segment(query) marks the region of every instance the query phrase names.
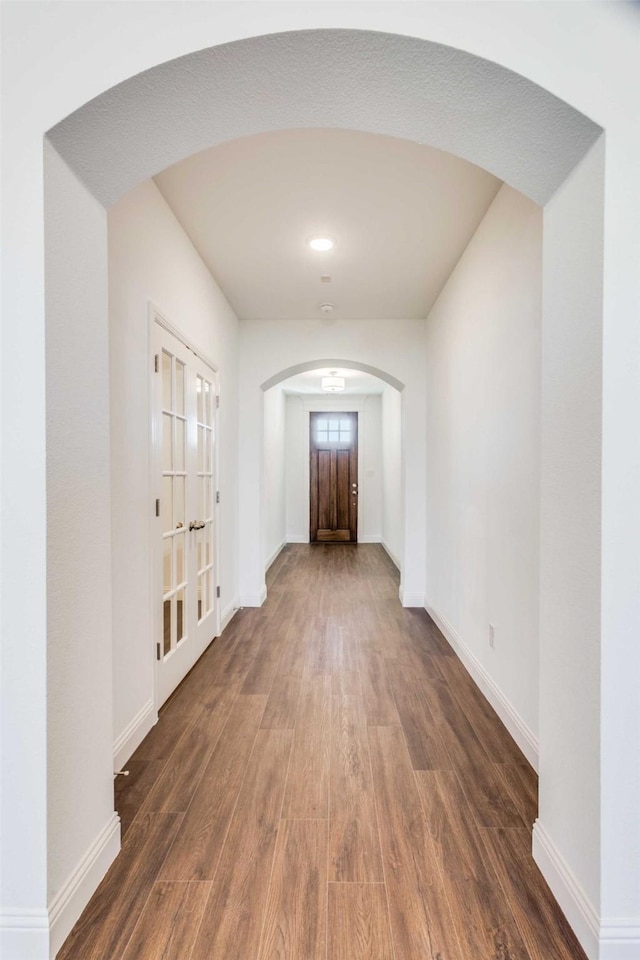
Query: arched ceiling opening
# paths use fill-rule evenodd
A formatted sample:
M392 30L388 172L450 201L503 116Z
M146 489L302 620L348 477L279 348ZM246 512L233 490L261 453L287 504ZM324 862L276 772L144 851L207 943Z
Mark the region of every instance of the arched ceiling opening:
M99 201L108 206L134 186L186 157L214 145L256 133L304 127L334 127L388 135L435 146L476 164L544 205L602 131L598 126L569 105L520 75L463 51L412 37L357 30L315 30L267 35L210 48L158 65L101 94L54 127L48 135L59 153Z
M324 369L337 370L355 370L364 372L385 382L399 391L404 389L404 383L390 373L377 367L354 360L346 359L330 359L322 358L303 362L290 366L279 371L261 384L261 389L265 391L290 378L302 373Z

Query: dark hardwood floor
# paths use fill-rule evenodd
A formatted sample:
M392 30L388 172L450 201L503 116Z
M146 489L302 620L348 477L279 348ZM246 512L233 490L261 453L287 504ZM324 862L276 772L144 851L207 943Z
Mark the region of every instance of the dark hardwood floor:
M116 781L116 806L122 818L123 849L59 953L60 960L584 960L584 955L531 858L531 826L536 815L537 777L426 612L399 606L397 572L379 545L287 546L268 573L269 596L264 608L241 610L164 707L157 724L127 764L131 776Z

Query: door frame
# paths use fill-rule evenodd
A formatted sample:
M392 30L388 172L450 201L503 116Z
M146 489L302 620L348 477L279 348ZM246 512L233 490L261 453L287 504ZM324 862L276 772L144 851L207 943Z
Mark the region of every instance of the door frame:
M363 474L363 417L367 399L367 395L359 394L350 396L332 397L315 396L301 397L305 418L305 426L307 441L307 454L305 458L304 477L307 505L310 506L310 414L315 412L322 413L341 413L353 412L358 414L358 447L357 452L358 474L357 534L357 543L363 542L361 538L361 505L364 475ZM310 542L309 522L307 521L306 542Z
M359 464L358 453L359 449L360 413L352 409L348 411L334 411L330 413L318 411L309 411L309 466L310 472L309 509L309 540L313 543L341 543L358 544L359 523ZM332 504L331 511L336 522L336 528L333 532L323 528L323 533L346 531L344 525L339 525L339 505L341 485L339 477L339 453L346 453L348 457L348 473L346 490L349 540L321 537L319 524L321 496L320 452L330 453L329 499ZM334 416L339 423L343 417L351 424L350 437L348 446L340 446L339 440L334 448L327 439L327 446L317 440L317 425L322 417L327 424Z
M157 549L155 502L160 493L157 486L158 476L162 474L160 423L156 408L156 388L155 355L161 351L158 341L158 329L163 328L212 370L216 401L214 409L214 419L215 437L213 463L213 485L215 491L219 491L219 426L220 422L219 411L220 399L219 370L209 357L175 326L167 318L153 302L148 301L148 366L149 376L148 393L149 409L148 413L149 431L149 483L148 492L149 514L148 538L150 559L149 564L151 611L151 639L150 646L153 676L153 698L156 714L159 708L158 697L157 640L162 634L161 612L162 608L162 555ZM214 555L216 578L219 583L220 559L220 505L216 496L214 502ZM221 617L220 597L214 596L213 639L220 635Z

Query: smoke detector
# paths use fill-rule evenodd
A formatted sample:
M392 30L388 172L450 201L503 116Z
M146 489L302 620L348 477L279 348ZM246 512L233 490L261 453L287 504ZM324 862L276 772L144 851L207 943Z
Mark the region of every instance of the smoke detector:
M325 302L320 305L320 310L326 315L333 313L335 309L335 304L329 302Z

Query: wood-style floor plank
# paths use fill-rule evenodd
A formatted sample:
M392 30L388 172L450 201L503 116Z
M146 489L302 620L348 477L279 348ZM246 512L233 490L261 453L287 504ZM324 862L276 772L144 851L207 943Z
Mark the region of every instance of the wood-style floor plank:
M259 960L325 960L327 932L327 866L328 822L323 820L282 820L279 827L273 869L265 913L265 922Z
M423 685L430 711L436 722L445 747L464 790L468 802L479 825L493 827L519 827L522 822L511 795L489 759L485 750L468 719L447 684L429 681Z
M385 888L383 884L373 883L329 883L329 940L327 960L393 960Z
M289 673L279 673L274 680L265 710L261 726L265 729L294 729L301 689L302 676Z
M140 810L141 816L153 812L184 812L189 804L208 760L226 723L230 709L236 695L232 688L218 688L216 697L197 713L190 727L186 730L173 753L171 754L153 788L148 795Z
M329 740L331 713L331 675L323 673L315 673L303 678L295 731L290 770L287 783L282 817L286 819L328 819L329 749Z
M513 829L483 829L482 835L491 862L506 895L527 948L530 960L549 960L550 956L557 960L587 960L584 953L530 854L531 836L525 828Z
M172 881L213 880L239 793L247 768L265 707L266 696L239 695L225 728L224 736L219 739L197 787L178 834L161 871L161 880Z
M118 775L114 782L114 796L115 806L121 818L121 835L123 836L138 813L147 796L161 774L166 763L165 760L131 760L126 763L127 775Z
M531 831L537 817L538 809L538 785L535 773L528 763L523 764L494 764L495 768L509 791L526 827Z
M414 770L428 770L447 769L451 767L451 762L438 727L434 722L422 689L423 680L417 680L415 670L400 662L387 664L387 669L400 721L407 743Z
M530 960L507 899L499 885L494 871L488 860L485 847L456 775L451 771L417 772L416 777L428 828L437 848L445 890L465 960Z
M58 960L119 960L133 932L164 859L182 820L182 814L168 813L153 813L136 820L129 829L121 851L82 914L58 955Z
M64 945L58 960L399 960L584 960L584 956L531 858L531 825L537 813L537 779L427 612L400 607L397 570L379 545L288 545L268 571L269 596L263 608L240 610L161 710L158 722L126 766L132 773L115 781L116 800L126 832L121 853Z
M330 790L329 879L333 881L383 881L383 874L365 718L360 697L344 696L333 696L331 735L330 776Z
M197 939L190 960L210 960L214 958L245 958L256 957L259 947L285 782L291 750L292 732L279 730L259 730L226 840L212 892L205 909Z
M154 884L146 904L123 956L123 960L184 960L189 957L194 943L211 886L209 882L183 883L169 883L159 882Z
M414 960L418 957L428 960L459 960L460 948L453 926L451 913L442 883L436 849L428 832L409 756L399 727L369 727L369 736L373 772L395 960Z
M360 661L361 678L364 701L368 724L374 726L390 726L399 724L399 718L387 669L387 663L382 655L367 650L366 645L361 644Z

